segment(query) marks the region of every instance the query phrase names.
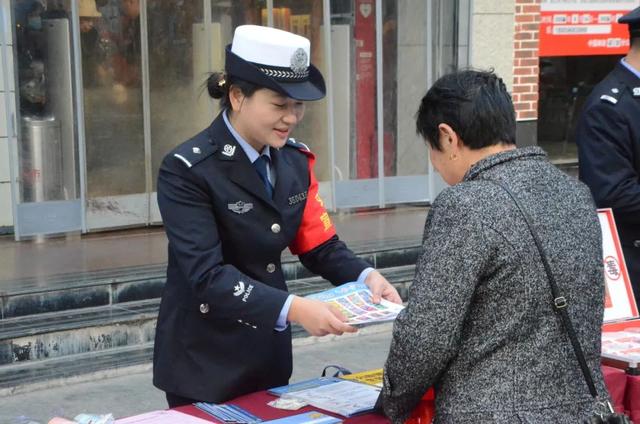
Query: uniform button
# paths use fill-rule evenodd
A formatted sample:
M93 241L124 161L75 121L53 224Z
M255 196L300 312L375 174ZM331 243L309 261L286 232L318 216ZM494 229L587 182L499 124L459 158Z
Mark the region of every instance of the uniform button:
M266 268L267 272L269 273L273 273L276 269L276 268L275 264L271 263L269 263Z
M208 304L206 303L202 303L201 305L200 303L199 309L202 314L207 314L210 310L210 308Z
M636 248L640 248L640 240L635 240L633 243L634 247Z
M271 231L276 234L280 232L281 228L279 224L278 223L274 223L271 227Z

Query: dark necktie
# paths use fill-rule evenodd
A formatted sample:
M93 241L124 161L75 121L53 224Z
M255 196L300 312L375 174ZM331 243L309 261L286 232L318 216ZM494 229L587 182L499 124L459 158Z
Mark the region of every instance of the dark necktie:
M260 155L253 164L261 179L262 180L269 198L273 198L273 188L269 180L268 176L268 172L267 165L269 162L269 157L265 155Z

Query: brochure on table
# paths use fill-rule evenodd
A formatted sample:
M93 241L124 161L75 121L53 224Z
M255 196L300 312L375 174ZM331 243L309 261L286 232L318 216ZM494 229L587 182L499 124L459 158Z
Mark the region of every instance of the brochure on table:
M373 303L370 290L365 284L360 284L352 282L325 291L307 296L307 298L319 300L330 304L337 308L348 319L347 323L354 326L394 320L398 314L404 307L400 305L382 299L378 305Z
M379 387L334 377L320 377L285 386L269 389L268 393L279 396L283 399L295 399L317 408L347 417L362 413L373 411L375 404L380 392Z
M628 367L636 368L640 360L640 321L633 291L624 258L613 215L611 209L599 209L598 214L602 231L604 272L605 276L605 301L604 320L602 340L602 357L616 361L620 361Z

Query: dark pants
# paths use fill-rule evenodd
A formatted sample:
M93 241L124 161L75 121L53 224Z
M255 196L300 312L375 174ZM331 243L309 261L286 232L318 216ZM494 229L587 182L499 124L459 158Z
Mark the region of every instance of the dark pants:
M170 393L166 392L166 397L169 407L169 408L173 408L186 405L188 405L201 401L197 400L183 397Z
M627 268L633 289L636 301L636 303L640 310L640 247L628 246L623 246L623 251Z

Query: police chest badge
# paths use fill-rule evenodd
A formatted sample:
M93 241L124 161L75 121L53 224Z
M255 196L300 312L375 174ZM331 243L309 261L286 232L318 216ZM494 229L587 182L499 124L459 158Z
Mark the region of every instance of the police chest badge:
M235 213L239 214L243 214L249 212L252 208L253 210L253 203L246 203L242 201L239 201L235 203L229 203L228 205L228 209Z
M640 87L637 87L633 88L633 96L636 97L640 97Z
M303 192L296 194L288 198L288 202L289 206L292 206L299 203L304 201L307 197L307 192Z

